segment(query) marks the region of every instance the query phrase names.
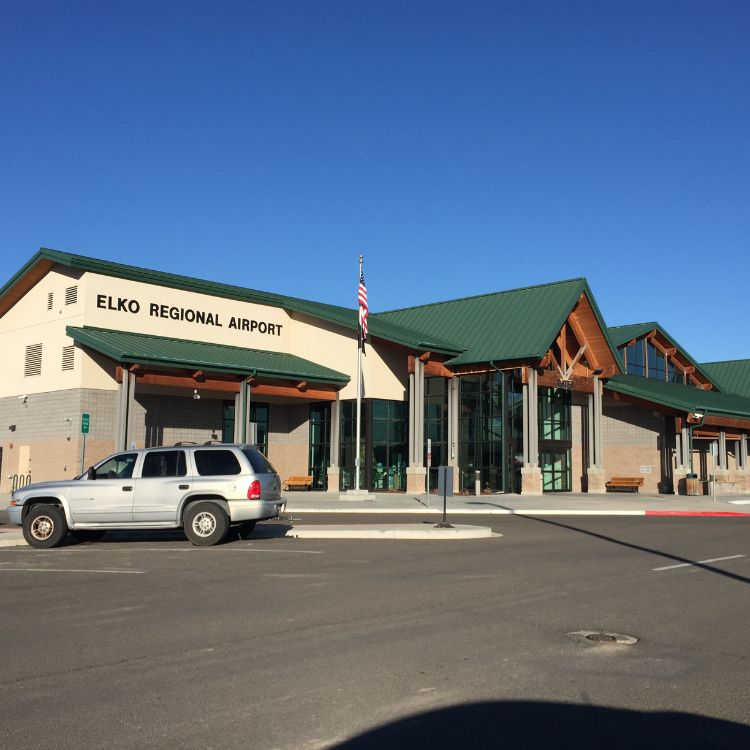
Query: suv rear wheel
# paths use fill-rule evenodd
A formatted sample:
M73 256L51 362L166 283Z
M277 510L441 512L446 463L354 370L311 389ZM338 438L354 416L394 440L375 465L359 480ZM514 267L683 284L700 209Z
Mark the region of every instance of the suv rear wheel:
M226 537L230 523L226 513L217 503L207 502L198 502L189 506L184 516L184 531L193 545L202 546L211 546L219 543Z
M30 546L42 549L48 549L59 545L66 536L68 529L64 513L59 506L48 504L37 504L30 509L23 521L22 525L24 538Z

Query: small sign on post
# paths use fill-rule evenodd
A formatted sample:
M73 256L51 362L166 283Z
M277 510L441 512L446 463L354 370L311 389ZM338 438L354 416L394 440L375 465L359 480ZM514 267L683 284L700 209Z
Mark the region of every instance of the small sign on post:
M90 426L90 413L82 413L81 418L81 433L83 437L82 439L81 460L81 474L83 473L85 464L85 458L86 436L89 432Z
M453 467L445 466L438 466L438 494L443 494L443 519L441 523L436 525L436 528L453 528L453 525L447 523L447 496L453 496Z

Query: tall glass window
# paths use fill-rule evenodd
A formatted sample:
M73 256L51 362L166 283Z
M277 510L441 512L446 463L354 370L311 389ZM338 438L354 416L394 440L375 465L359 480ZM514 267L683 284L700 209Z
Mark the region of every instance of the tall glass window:
M523 464L523 388L520 369L505 373L506 407L505 428L506 426L505 493L521 493L521 468Z
M459 424L459 457L460 489L473 491L475 484L475 471L480 470L481 490L490 492L503 491L502 375L498 372L460 377L459 406L460 411Z
M222 407L222 442L226 443L230 443L234 442L235 416L235 405L233 401L224 401Z
M406 483L408 418L408 402L384 400L371 400L371 408L371 489L376 490L405 490Z
M340 402L340 440L339 455L340 477L340 489L344 491L355 487L356 443L356 401L348 400ZM362 427L360 439L360 455L361 459L360 474L360 488L366 488L365 477L365 469L366 457L365 452L366 418L368 411L368 402L363 400L361 404L362 412Z
M362 413L360 487L375 490L405 490L408 449L408 402L369 399L362 402ZM355 487L356 437L356 401L343 401L341 407L340 459L342 491Z
M250 411L250 421L257 423L257 436L256 445L266 457L268 455L268 442L269 420L269 407L267 403L253 403L251 400Z
M571 392L567 390L554 388L540 388L539 396L540 440L567 441L571 440Z
M627 374L632 375L645 376L644 340L641 339L626 347L625 350L627 365Z
M431 441L432 456L429 480L429 487L435 491L437 484L438 466L448 465L448 379L440 377L425 378L425 437ZM426 444L425 446L424 466L426 466Z
M309 451L308 472L313 478L312 488L318 490L327 490L327 471L330 461L330 434L331 410L330 403L324 403L310 404L309 423Z
M544 491L571 491L571 470L570 459L572 443L571 434L571 391L554 388L539 388L539 435L540 461Z
M666 381L665 356L652 343L648 342L647 344L648 366L648 378L657 380Z

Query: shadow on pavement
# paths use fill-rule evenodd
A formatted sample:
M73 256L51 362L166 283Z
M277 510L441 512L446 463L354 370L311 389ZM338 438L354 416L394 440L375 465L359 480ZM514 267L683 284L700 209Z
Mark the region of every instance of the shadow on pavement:
M750 727L733 722L677 712L649 712L573 704L526 701L497 701L456 706L415 715L378 727L331 747L335 750L358 750L445 749L554 750L646 750L650 748L689 750L737 749L750 748Z
M141 530L107 531L102 538L90 543L95 545L110 544L122 544L140 542L187 542L187 537L181 529L173 529L155 530ZM241 541L250 541L284 538L287 532L292 527L292 523L278 523L260 522L246 540L241 540L237 529L231 527L226 538L219 546ZM68 535L64 546L79 546L87 542L78 542Z
M744 583L750 583L750 578L733 573L713 566L709 564L696 561L670 553L617 539L613 537L560 522L533 516L528 516L516 513L516 517L561 528L603 540L608 542L644 552L682 563L689 564L694 567L701 569Z

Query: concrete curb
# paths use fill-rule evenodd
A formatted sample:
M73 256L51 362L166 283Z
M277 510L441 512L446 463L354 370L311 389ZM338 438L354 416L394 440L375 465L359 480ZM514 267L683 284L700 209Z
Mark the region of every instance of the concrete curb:
M479 515L487 516L500 515L539 516L580 516L603 517L632 516L695 516L718 517L750 517L750 513L735 511L690 510L612 509L597 510L593 509L551 509L539 508L517 509L513 508L467 509L448 509L448 516ZM293 520L295 514L299 517L309 514L318 514L415 515L442 515L442 510L426 508L407 509L403 508L353 508L309 507L287 507L286 516Z
M429 524L403 524L399 525L354 525L294 526L284 535L289 538L318 539L368 539L413 540L429 539L452 540L488 538L503 536L492 532L491 528L487 527L463 525L457 525L452 528L437 528Z
M23 536L23 532L20 528L16 529L0 529L0 548L8 547L29 546Z

